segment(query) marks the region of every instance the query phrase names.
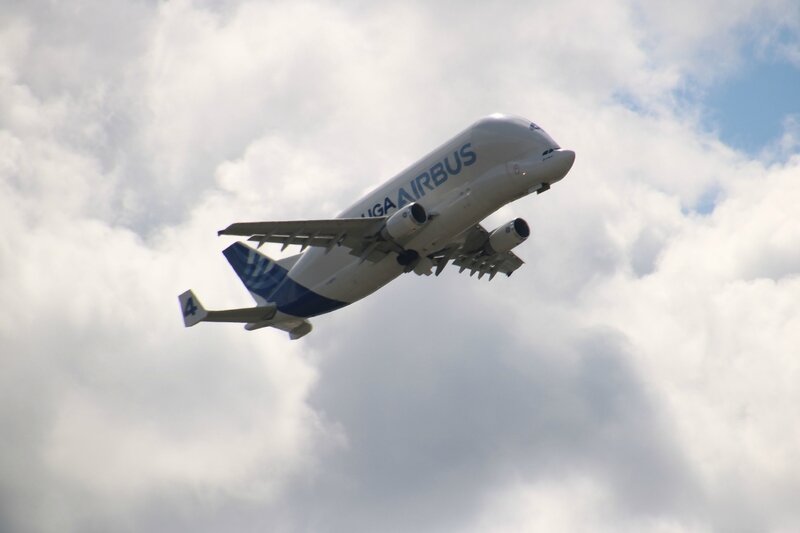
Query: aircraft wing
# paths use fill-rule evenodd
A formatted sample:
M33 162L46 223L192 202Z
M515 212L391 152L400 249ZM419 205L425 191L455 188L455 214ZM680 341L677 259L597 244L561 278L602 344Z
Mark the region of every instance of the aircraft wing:
M430 257L436 267L435 274L439 275L450 260L455 266L459 267L459 272L470 269L470 276L478 273L480 278L488 274L491 281L498 272L509 276L525 262L511 251L489 253L486 248L489 237L489 233L481 225L477 224L462 234L458 239Z
M246 237L260 246L266 242L283 244L282 250L291 245L300 245L303 250L310 245L329 249L338 245L350 248L350 254L374 261L382 259L386 253L404 251L397 245L378 236L386 221L386 217L366 218L346 218L322 220L276 221L268 222L245 222L235 223L220 231L217 235L233 235ZM437 276L451 260L462 271L469 269L471 275L478 273L480 278L488 274L491 280L498 272L509 276L525 262L511 252L488 253L485 248L490 234L479 223L463 233L454 241L441 250L428 256L435 263Z
M343 218L323 220L275 221L269 222L245 222L235 223L218 232L218 235L231 235L244 236L260 245L268 242L282 244L282 250L291 245L300 245L302 250L309 246L324 247L328 249L338 245L350 248L352 254L377 261L390 251L397 251L392 243L379 238L379 233L385 222L387 217L373 217L371 218Z

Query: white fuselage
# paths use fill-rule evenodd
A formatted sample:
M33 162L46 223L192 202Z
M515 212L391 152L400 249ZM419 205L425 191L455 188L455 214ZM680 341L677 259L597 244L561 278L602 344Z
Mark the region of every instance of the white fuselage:
M563 178L574 162L574 153L560 148L544 131L528 120L501 115L493 115L479 121L362 198L339 214L340 218L379 216L389 215L407 203L416 202L423 205L431 220L403 246L423 256L436 252L504 205ZM388 254L378 261L364 261L344 247L335 247L329 251L323 248L309 248L289 271L289 278L322 296L350 304L374 292L404 272L404 267L398 263L396 254Z

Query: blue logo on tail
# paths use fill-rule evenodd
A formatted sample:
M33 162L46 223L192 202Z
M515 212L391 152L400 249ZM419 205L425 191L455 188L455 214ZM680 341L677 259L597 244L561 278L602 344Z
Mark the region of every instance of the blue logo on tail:
M275 303L279 311L297 317L310 317L329 312L344 307L347 303L325 297L314 292L291 279L286 269L259 252L237 241L222 252L248 290L269 302Z

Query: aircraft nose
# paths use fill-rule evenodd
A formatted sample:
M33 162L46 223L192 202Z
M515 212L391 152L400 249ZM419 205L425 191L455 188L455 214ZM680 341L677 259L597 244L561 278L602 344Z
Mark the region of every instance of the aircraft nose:
M573 165L575 160L575 151L564 149L559 149L553 152L553 156L550 161L551 170L554 175L554 180L550 183L560 180L569 172Z
M560 149L556 152L560 155L560 165L563 170L564 176L571 169L574 163L576 157L575 152L571 150Z

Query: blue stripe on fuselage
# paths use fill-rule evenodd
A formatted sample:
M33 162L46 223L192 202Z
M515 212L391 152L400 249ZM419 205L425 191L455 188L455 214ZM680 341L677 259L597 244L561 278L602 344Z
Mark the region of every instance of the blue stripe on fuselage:
M247 289L268 301L276 304L279 311L294 316L306 318L326 313L348 305L348 303L324 297L296 282L289 277L286 269L263 254L237 241L222 252Z

